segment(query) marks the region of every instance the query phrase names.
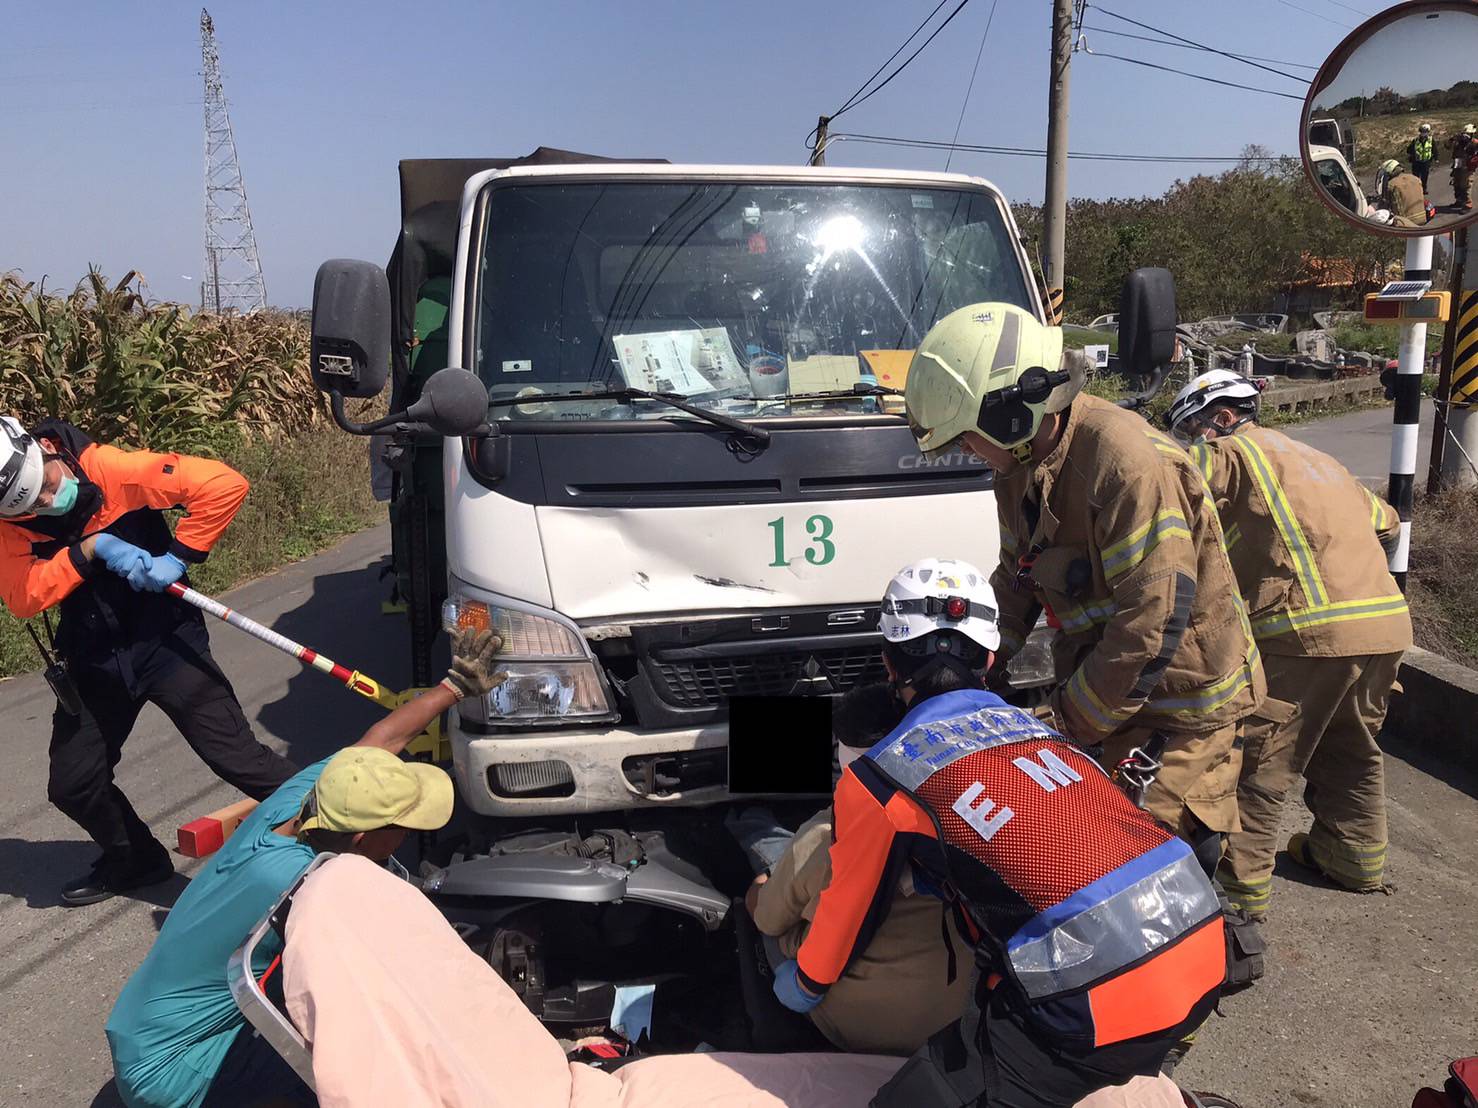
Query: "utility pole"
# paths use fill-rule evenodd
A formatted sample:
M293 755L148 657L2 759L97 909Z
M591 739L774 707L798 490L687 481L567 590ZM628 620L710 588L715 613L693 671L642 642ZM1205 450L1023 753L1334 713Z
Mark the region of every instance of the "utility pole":
M825 166L825 149L828 139L828 128L830 117L822 114L818 119L818 123L816 127L816 141L811 156L809 164L813 166Z
M1389 569L1402 591L1406 592L1421 395L1421 381L1426 358L1427 323L1401 323L1397 373L1394 382L1394 415L1391 445L1388 499L1400 518L1400 533L1397 549L1389 556ZM1430 235L1406 239L1404 280L1430 282L1434 239Z
M1046 248L1043 278L1046 290L1046 306L1050 323L1059 323L1062 319L1066 220L1069 89L1069 69L1071 56L1075 0L1054 0L1051 34L1051 57L1043 233Z
M200 19L204 88L205 186L205 263L211 290L207 300L217 310L255 311L266 307L265 285L220 72L218 50L210 14L202 8Z
M1426 490L1427 498L1433 497L1441 491L1444 451L1447 432L1447 411L1452 379L1452 369L1456 334L1461 316L1467 235L1467 228L1462 228L1455 232L1448 285L1453 301L1453 311L1445 327L1442 345L1439 356L1438 379L1434 392L1434 422Z
M1434 455L1437 433L1448 435L1441 458L1441 479L1444 487L1478 488L1478 238L1464 229L1457 233L1463 240L1463 252L1457 260L1462 274L1454 291L1454 304L1445 339L1454 345L1450 371L1444 360L1444 374L1450 373L1446 410L1439 404L1437 415L1445 418L1434 427ZM1438 397L1444 394L1439 383Z

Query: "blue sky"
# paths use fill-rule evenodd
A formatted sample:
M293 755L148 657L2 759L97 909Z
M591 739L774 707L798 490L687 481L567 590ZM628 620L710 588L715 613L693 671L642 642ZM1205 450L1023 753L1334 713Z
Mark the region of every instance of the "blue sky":
M1401 95L1447 88L1461 80L1475 80L1475 56L1478 52L1478 12L1414 13L1395 21L1355 50L1319 97L1320 105L1331 105L1386 85ZM1412 58L1422 59L1418 67L1410 64Z
M499 3L213 0L225 85L272 303L306 306L318 261L338 255L385 261L397 231L396 162L403 157L522 154L539 145L695 162L800 163L803 139L820 112L835 110L935 5L929 0L630 0ZM198 4L156 0L146 5L79 2L8 6L0 54L0 147L7 159L0 217L0 268L68 287L94 262L114 277L138 268L157 297L194 301L202 265L202 123ZM1299 104L1079 53L1072 66L1071 146L1074 150L1234 156L1249 142L1294 153ZM1112 11L1224 49L1313 65L1375 4L1374 0L1107 0ZM1048 0L999 0L960 140L1037 148L1045 145ZM949 140L992 3L973 0L896 82L836 123L839 130ZM1090 32L1090 47L1252 85L1302 93L1298 83L1208 54ZM1073 162L1072 196L1151 195L1205 167ZM956 154L951 168L990 177L1014 200L1040 200L1044 165L1037 159ZM943 169L945 153L841 142L828 150L831 164ZM1091 6L1084 25L1145 34Z

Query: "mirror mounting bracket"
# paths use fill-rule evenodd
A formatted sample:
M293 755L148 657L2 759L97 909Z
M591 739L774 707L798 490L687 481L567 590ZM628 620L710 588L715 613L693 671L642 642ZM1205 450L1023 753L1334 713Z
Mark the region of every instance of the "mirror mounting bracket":
M350 419L345 410L345 397L337 389L329 391L331 413L336 424L349 434L364 437L386 432L395 438L408 438L418 436L444 437L441 433L426 423L409 419L407 411L393 412L378 420L362 423ZM485 423L462 437L486 438L500 436L496 428Z

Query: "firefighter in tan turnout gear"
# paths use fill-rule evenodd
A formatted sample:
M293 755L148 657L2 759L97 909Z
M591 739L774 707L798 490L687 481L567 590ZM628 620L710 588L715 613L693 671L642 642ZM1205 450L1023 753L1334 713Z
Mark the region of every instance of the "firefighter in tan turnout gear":
M1381 889L1387 840L1382 754L1376 742L1403 653L1412 643L1412 626L1404 597L1387 569L1386 550L1400 534L1397 514L1330 457L1256 423L1258 389L1230 371L1214 371L1194 379L1176 398L1166 418L1177 438L1187 443L1219 506L1231 560L1266 668L1270 696L1264 708L1244 722L1243 764L1239 789L1242 829L1232 836L1218 875L1231 901L1257 918L1267 910L1282 801L1302 774L1314 820L1310 833L1294 835L1287 846L1295 860L1318 869L1342 886L1360 891Z
M1196 846L1206 868L1214 870L1223 836L1237 830L1238 722L1254 710L1265 694L1261 667L1222 541L1217 515L1198 471L1183 451L1139 415L1079 392L1084 378L1075 355L1064 365L1062 333L1015 306L986 302L947 315L925 338L911 364L906 391L906 412L921 450L930 455L960 448L995 469L1002 558L991 579L999 602L1003 656L1019 649L1042 607L1059 630L1054 650L1059 684L1048 701L1061 731L1084 745L1102 744L1102 760L1148 811Z

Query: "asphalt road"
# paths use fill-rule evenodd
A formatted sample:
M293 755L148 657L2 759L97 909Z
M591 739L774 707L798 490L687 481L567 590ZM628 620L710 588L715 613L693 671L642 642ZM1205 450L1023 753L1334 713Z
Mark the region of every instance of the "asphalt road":
M1270 974L1260 986L1224 1002L1225 1019L1213 1019L1180 1072L1187 1085L1220 1090L1252 1108L1406 1105L1418 1083L1439 1081L1447 1060L1478 1048L1478 1017L1471 993L1478 974L1474 919L1478 878L1478 781L1458 777L1399 745L1388 761L1392 827L1391 876L1400 889L1393 897L1359 897L1331 889L1283 861L1275 881ZM0 719L11 746L0 794L0 1031L0 1105L116 1105L103 1026L120 986L149 948L167 909L194 867L144 895L75 910L58 906L58 887L89 864L92 853L79 831L44 801L50 694L38 676L0 683ZM392 685L406 684L402 624L380 615L376 568L389 543L383 526L229 595L230 605ZM379 712L287 658L223 626L213 629L214 647L261 736L303 765L356 738ZM192 817L228 802L234 794L211 776L157 711L149 708L125 749L119 782L161 838ZM1304 820L1296 803L1288 815L1291 830Z
M1335 457L1361 481L1374 489L1384 488L1389 478L1393 410L1389 404L1282 429L1291 436ZM1429 398L1422 401L1418 436L1417 487L1422 488L1425 483L1431 446L1433 407Z

